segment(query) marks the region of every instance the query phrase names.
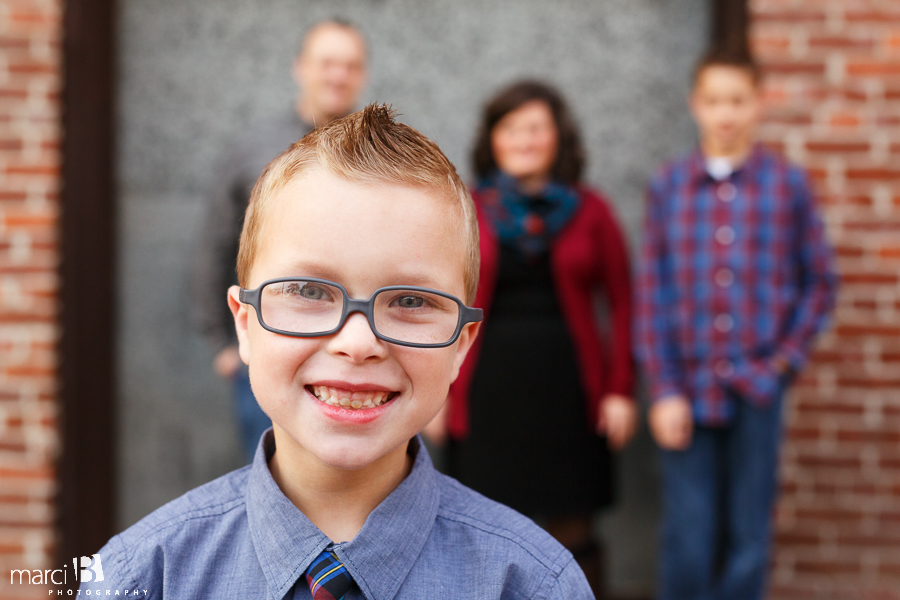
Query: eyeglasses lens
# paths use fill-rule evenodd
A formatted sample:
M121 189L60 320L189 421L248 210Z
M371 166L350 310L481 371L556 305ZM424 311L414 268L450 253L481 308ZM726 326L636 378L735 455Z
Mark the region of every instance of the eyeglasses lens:
M281 331L311 334L328 332L338 327L343 309L343 294L340 288L325 284L300 280L271 283L263 288L260 298L260 307L262 319L268 326Z
M437 344L444 343L452 339L458 325L460 308L457 302L441 295L415 290L400 289L382 291L375 297L374 312L375 327L383 336L400 341L424 344Z

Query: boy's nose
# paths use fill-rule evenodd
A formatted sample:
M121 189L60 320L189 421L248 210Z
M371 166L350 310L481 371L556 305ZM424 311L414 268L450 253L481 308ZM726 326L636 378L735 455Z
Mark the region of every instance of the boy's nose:
M338 355L357 363L381 360L387 355L386 343L376 337L364 314L358 312L349 314L344 325L328 342L328 350L334 354Z

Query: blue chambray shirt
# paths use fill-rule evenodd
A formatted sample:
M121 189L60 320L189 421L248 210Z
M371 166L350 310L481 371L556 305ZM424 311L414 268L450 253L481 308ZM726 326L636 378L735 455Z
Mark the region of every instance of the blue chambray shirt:
M410 475L371 513L355 539L332 546L359 586L346 594L345 600L436 599L581 599L594 598L582 572L567 550L530 520L437 472L418 436L410 441L409 452L416 457ZM207 598L312 599L304 573L310 564L332 541L286 498L270 474L268 461L275 449L271 430L263 436L252 464L200 487L167 504L112 539L99 551L105 577L102 583L83 583L81 592L122 597L203 599Z

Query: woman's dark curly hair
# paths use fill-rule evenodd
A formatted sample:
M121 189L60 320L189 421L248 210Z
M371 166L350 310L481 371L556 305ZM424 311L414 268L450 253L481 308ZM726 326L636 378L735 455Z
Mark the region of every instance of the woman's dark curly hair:
M558 134L558 147L557 156L551 170L551 176L553 180L571 185L579 184L585 163L585 153L581 141L581 137L571 113L560 93L552 87L537 81L522 81L513 84L497 93L484 109L481 124L472 157L474 170L479 180L488 176L498 168L492 151L491 136L493 129L501 119L511 112L532 101L542 101L548 105L553 115Z

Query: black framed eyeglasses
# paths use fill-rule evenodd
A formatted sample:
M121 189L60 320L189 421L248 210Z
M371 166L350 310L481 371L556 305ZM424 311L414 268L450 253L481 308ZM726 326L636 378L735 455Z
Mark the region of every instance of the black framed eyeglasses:
M266 281L254 290L240 288L239 300L254 307L260 325L267 330L282 335L297 337L316 337L334 334L343 327L349 315L355 312L363 313L376 337L389 343L418 348L436 348L448 346L456 342L465 324L482 321L483 309L469 307L452 295L432 289L412 286L393 286L378 288L368 300L352 299L342 285L331 281L314 278L280 278Z

